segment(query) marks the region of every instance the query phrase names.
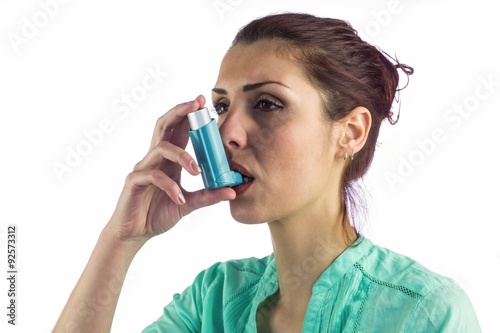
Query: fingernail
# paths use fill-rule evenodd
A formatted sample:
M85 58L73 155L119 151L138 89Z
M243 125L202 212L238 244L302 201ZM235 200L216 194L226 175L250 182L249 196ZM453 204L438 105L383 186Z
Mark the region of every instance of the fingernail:
M195 161L191 161L191 167L196 171L200 173L202 171L201 169Z
M185 198L182 193L181 194L180 192L178 196L181 203L181 204L185 204L186 202Z

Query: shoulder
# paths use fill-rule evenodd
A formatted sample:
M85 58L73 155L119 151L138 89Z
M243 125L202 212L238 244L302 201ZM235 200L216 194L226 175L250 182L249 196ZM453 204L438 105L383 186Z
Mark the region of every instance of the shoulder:
M172 331L179 332L220 332L222 327L234 327L243 318L241 309L250 304L243 301L251 299L255 292L254 288L261 279L264 273L274 269L271 265L274 261L272 256L261 258L249 258L216 263L199 273L195 278L192 284L181 293L174 294L172 301L164 308L162 316L148 327L144 332ZM237 307L231 307L234 303Z
M379 289L391 290L390 294L397 294L413 300L412 313L410 323L414 330L420 332L417 328L425 328L424 332L480 332L478 321L472 303L464 290L455 280L430 270L412 258L374 244L369 253L354 265L367 279L381 287Z
M384 283L388 285L405 287L416 293L421 297L435 290L445 286L456 287L456 282L447 277L430 270L417 261L410 257L377 245L372 245L370 251L360 260L355 265L364 275L370 278L375 282Z

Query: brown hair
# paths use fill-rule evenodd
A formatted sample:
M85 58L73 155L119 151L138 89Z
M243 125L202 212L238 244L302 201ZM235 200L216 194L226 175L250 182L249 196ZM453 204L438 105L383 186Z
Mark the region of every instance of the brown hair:
M387 118L392 125L399 120L399 111L395 119L392 110L392 105L397 92L399 81L398 68L402 70L407 76L413 74L413 68L398 62L376 47L362 40L348 22L338 19L317 17L309 14L295 13L284 13L266 16L255 20L246 25L237 33L232 46L239 43L248 45L263 39L272 39L281 44L280 49L297 61L311 81L320 89L323 97L324 111L329 120L338 121L348 115L351 110L358 106L366 107L371 113L372 123L366 143L347 166L344 172L342 184L342 202L349 221L358 229L354 220L355 213L365 213L364 197L356 189L357 181L367 172L373 159L381 122Z

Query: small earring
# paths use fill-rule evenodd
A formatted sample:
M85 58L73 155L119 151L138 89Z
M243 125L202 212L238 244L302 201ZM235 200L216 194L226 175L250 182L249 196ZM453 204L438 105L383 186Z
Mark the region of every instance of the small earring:
M350 156L347 152L346 150L344 157L344 160L348 161L346 160L350 159L352 162L354 159L354 153L355 155L354 151Z

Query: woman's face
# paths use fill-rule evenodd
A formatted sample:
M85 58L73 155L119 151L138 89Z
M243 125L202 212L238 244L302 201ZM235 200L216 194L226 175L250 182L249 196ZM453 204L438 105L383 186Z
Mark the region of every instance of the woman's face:
M323 113L320 92L304 75L301 69L294 63L276 52L276 43L264 39L250 45L236 45L224 57L212 96L215 109L219 114L218 120L222 138L232 169L252 177L249 183L234 187L238 197L230 202L231 214L238 221L245 223L268 222L296 217L301 218L310 218L317 214L323 217L339 198L342 161L338 145L338 126L327 120Z

